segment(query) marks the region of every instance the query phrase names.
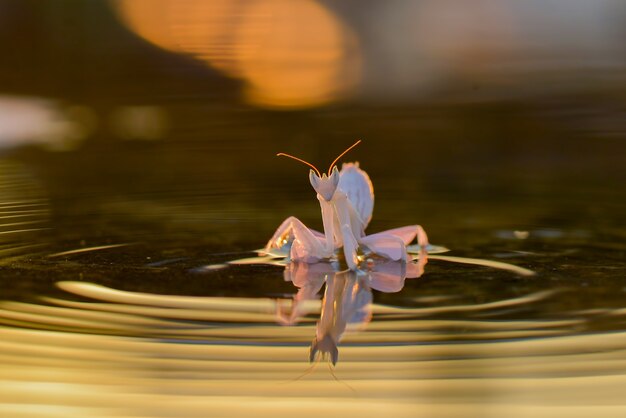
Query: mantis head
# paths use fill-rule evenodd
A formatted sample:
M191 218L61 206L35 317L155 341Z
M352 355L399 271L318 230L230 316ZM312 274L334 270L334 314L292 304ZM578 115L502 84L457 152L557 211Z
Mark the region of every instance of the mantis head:
M320 177L314 170L310 170L309 177L310 182L315 191L327 201L331 200L334 194L339 183L339 172L336 166L334 166L329 176L325 173Z
M278 153L277 156L285 156L308 165L311 169L309 176L310 182L315 191L327 201L331 200L336 190L339 183L339 171L336 165L337 161L349 151L360 143L362 141L359 140L340 154L330 165L327 173L322 174L315 166L308 162L297 157L283 153Z

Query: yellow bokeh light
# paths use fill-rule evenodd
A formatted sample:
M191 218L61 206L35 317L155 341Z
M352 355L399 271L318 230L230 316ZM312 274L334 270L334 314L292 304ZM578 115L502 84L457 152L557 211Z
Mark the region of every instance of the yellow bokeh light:
M330 12L313 0L263 0L243 2L228 0L116 0L113 4L124 23L139 36L153 44L174 52L191 54L231 77L243 78L247 86L245 97L249 102L263 107L284 108L299 108L316 106L331 102L345 96L357 84L360 64L355 38L345 26Z

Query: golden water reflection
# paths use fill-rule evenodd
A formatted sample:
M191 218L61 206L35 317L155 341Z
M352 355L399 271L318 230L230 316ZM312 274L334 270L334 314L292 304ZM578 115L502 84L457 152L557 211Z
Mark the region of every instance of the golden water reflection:
M526 306L553 298L553 292L542 292L508 300L455 307L459 319L436 319L432 307L397 307L377 304L355 278L334 275L322 301L302 296L297 326L277 325L277 314L291 308L288 300L160 295L123 291L85 282L58 282L67 297L42 299L42 303L0 301L0 362L0 415L15 417L55 416L126 417L193 416L243 417L253 413L262 416L341 416L354 412L366 417L387 414L395 417L438 416L584 416L592 410L599 416L610 417L626 413L626 332L583 334L576 332L585 319L488 321L472 315L506 306ZM318 367L305 376L308 344L325 329L343 330L340 322L365 325L372 317L372 322L356 331L342 333L341 359L335 367L336 382L326 367ZM339 321L316 321L321 314L350 312ZM312 295L315 289L299 290Z

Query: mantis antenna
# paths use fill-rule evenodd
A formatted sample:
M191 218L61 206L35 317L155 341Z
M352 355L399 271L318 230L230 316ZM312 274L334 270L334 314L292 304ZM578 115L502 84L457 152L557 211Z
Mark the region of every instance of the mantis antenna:
M304 160L289 154L283 153L278 153L277 156L284 156L295 160L305 164L312 168L317 173L318 177L322 177L322 175L318 169L312 164ZM356 142L344 151L337 157L335 159L331 164L328 170L328 174L330 177L332 169L340 158L342 157L361 142L361 139Z
M316 361L299 376L284 383L287 383L297 381L303 378L312 373L320 362L320 358L319 357Z
M357 142L352 145L340 154L331 164L328 170L328 175L330 176L332 169L339 159L342 157L352 149L358 145L360 142L361 144L361 140L358 140Z
M335 374L332 368L330 363L328 363L329 370L331 374L335 381L344 385L351 390L351 391L356 393L356 391L352 386L345 382L339 379Z
M322 177L321 173L320 172L315 166L308 162L297 157L293 156L289 154L283 153L278 153L277 156L283 156L291 158L295 160L303 163L314 169L318 176L318 177Z

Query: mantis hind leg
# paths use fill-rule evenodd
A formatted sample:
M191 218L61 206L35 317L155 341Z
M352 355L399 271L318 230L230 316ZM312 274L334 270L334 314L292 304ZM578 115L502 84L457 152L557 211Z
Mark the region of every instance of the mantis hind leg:
M274 251L272 250L285 251L289 249L292 260L296 260L308 262L316 261L322 258L328 257L324 235L307 227L297 218L291 216L282 223L268 242L265 249L268 254Z

